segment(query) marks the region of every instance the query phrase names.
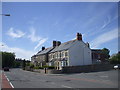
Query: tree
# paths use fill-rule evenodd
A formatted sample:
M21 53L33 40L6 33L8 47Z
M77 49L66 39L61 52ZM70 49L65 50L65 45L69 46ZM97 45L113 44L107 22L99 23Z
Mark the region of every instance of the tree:
M25 58L22 63L22 68L25 69L26 65L26 63Z
M14 67L15 55L14 53L8 52L0 52L2 55L2 67Z
M110 63L113 64L120 64L120 53L118 53L111 58L110 59Z
M105 59L107 59L111 56L109 54L110 50L106 48L103 48L102 51L103 56L104 54Z

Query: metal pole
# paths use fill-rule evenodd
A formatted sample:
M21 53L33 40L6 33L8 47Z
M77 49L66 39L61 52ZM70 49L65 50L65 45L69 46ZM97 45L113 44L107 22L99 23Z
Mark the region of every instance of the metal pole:
M0 14L1 15L6 16L10 16L10 14Z

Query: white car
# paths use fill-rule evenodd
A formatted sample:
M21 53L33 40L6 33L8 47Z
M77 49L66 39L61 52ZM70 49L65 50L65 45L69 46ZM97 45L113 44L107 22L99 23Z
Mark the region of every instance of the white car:
M120 69L120 64L118 64L114 66L114 69Z

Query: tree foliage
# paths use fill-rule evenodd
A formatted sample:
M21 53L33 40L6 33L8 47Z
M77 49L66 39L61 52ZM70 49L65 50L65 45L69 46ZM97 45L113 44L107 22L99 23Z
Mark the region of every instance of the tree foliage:
M117 54L111 58L110 59L110 63L115 64L120 64L120 53Z
M103 48L102 51L103 54L106 60L107 59L110 57L109 52L110 54L110 50L106 48Z
M26 63L25 58L22 63L22 68L25 69L26 65Z
M2 55L2 67L13 67L14 65L15 58L15 54L10 52L0 52L0 55Z

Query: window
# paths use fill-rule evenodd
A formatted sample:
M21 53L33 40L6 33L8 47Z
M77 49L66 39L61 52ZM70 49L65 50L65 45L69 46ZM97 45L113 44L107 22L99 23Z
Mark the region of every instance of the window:
M58 58L58 52L56 52L56 58Z
M65 55L66 56L68 56L68 52L66 50Z
M61 52L59 52L59 56L61 59Z
M61 55L61 57L64 57L64 52L62 52Z
M66 60L66 66L68 66L68 62Z
M61 62L62 66L64 66L63 63L63 61Z

